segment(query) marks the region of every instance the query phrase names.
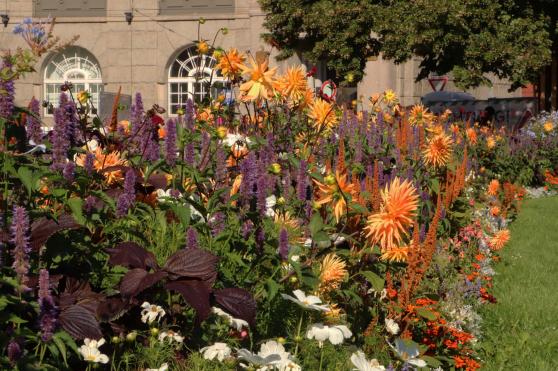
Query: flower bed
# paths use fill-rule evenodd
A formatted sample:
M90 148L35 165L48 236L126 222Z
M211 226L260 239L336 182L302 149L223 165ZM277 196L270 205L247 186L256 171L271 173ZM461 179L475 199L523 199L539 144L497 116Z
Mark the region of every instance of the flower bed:
M370 97L366 111L338 107L335 103L313 95L301 67L292 67L282 76L267 67L267 61L250 59L235 50L215 52L220 70L240 92L234 101L221 96L196 104L190 101L178 117L163 122L160 107L144 108L140 93L136 95L128 121L117 122L118 101L111 121L104 124L94 117L87 92L74 92L68 83L54 112L54 129L45 136L40 130L39 103L33 99L28 109L13 106L13 80L30 69L22 63L23 56L41 54L40 39L29 41L32 52L3 56L0 126L2 133L2 201L0 329L7 335L0 340L2 368L75 369L90 368L156 370L233 370L240 367L263 370L370 370L426 368L475 370L481 366L474 347L482 332L478 306L497 300L490 293L494 273L491 266L510 237L506 225L519 209L524 190L512 173L499 171L519 140L503 130L454 121L449 114L434 116L420 106L404 111L391 91ZM548 142L547 150L556 154L556 135L553 127L536 134ZM546 168L549 183L556 169ZM199 56L211 51L205 44Z

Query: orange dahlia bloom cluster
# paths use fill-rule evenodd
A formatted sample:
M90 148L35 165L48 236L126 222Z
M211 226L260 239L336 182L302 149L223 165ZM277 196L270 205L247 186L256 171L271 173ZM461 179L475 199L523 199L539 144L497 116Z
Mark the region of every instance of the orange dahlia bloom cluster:
M220 71L222 76L228 78L233 79L239 75L241 71L239 66L244 64L246 58L244 54L240 52L235 48L231 48L219 58L219 60L215 68Z
M429 125L434 119L436 117L431 113L421 104L412 107L412 108L409 114L409 123L413 126Z
M308 116L312 121L313 126L317 131L321 131L324 127L326 131L333 128L339 121L336 114L334 105L319 98L317 98L310 106L310 111L308 112Z
M301 66L296 67L289 67L284 75L278 78L274 83L274 87L281 96L288 100L290 105L295 106L306 106L312 103L313 94L308 85L306 75Z
M94 169L103 174L108 184L112 184L123 179L123 174L119 166L123 166L128 163L120 157L120 153L115 151L104 154L101 148L97 147L94 153L95 156L94 161ZM84 167L86 155L85 154L81 154L76 157L75 163L79 166Z
M380 212L374 214L368 217L367 224L365 230L372 243L379 243L382 251L400 246L408 232L408 229L412 223L418 207L418 195L414 186L407 180L401 182L400 178L396 177L381 193L382 202Z
M240 86L241 95L241 99L245 101L256 101L262 99L268 99L272 97L273 93L273 78L276 72L277 67L269 69L268 66L268 60L262 61L257 61L250 57L250 67L242 64L238 65L244 75L246 75L250 78Z
M320 291L325 292L331 291L338 288L340 284L344 279L347 275L346 264L343 260L334 253L330 253L324 257L320 266L320 273L319 277L320 283Z

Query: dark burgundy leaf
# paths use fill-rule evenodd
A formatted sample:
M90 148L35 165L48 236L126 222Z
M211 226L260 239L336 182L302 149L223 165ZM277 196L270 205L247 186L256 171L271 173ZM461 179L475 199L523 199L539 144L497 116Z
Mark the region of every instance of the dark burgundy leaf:
M171 274L171 278L185 277L198 278L206 280L215 275L216 268L215 268L219 258L212 254L202 249L184 249L178 251L169 258L166 263L164 269Z
M128 311L128 301L122 299L118 297L114 297L108 298L104 301L100 303L97 309L97 317L101 319L101 321L113 321L119 318Z
M10 238L10 234L6 232L5 231L0 229L0 243L5 243L9 242Z
M105 296L101 294L94 292L87 281L80 281L71 277L67 277L66 279L64 291L60 294L60 306L62 310L74 304L78 304L87 309L92 313L96 313L97 305L104 300Z
M149 178L147 182L148 184L152 186L156 189L166 189L167 183L167 179L165 175L163 174L152 174Z
M81 226L75 221L71 215L67 214L62 214L57 221L51 219L41 218L33 222L31 226L31 233L30 244L32 249L39 250L48 240L51 236L60 231L70 229L75 229Z
M137 295L143 291L149 288L167 276L167 273L163 271L157 271L153 273L150 273L140 268L129 270L126 274L122 279L120 285L120 293L125 297L131 297Z
M106 249L110 256L109 260L109 264L114 265L121 265L130 268L138 268L147 269L147 267L154 269L159 269L154 254L146 250L136 243L134 242L124 242L119 244L114 249Z
M215 300L223 309L234 317L242 319L248 322L251 326L255 326L256 311L257 307L256 302L251 293L246 290L239 288L225 288L227 289L216 290L214 293Z
M98 340L103 337L99 324L93 314L86 309L79 305L73 305L62 311L59 318L62 328L74 338L80 340L86 338Z
M189 305L196 310L198 321L204 321L209 316L210 310L210 303L209 298L210 294L210 290L204 282L197 280L182 280L180 281L173 281L166 284L164 288L180 293Z

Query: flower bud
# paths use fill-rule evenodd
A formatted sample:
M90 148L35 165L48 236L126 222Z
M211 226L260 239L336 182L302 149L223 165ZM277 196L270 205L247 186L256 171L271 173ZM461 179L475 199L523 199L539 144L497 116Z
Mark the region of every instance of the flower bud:
M150 332L153 337L156 337L159 333L159 329L155 327L154 327L150 329Z
M286 339L283 337L279 337L278 336L277 341L280 344L284 344L286 343Z
M137 337L137 333L136 331L132 331L126 335L126 341L130 342L134 342L135 341Z
M286 201L284 197L282 196L278 198L276 202L277 205L284 205Z
M334 185L336 182L335 176L332 174L328 174L324 179L325 183L328 185Z
M281 172L281 165L278 163L275 163L271 164L269 169L271 173L276 174L274 175L279 175Z
M298 282L298 278L295 276L291 276L289 279L289 280L291 283L295 283Z
M226 137L228 133L228 129L227 128L223 126L219 126L216 130L217 136L221 139L225 138Z
M199 19L199 23L202 24L204 24L206 22L205 18L201 17Z
M111 338L111 342L115 344L117 344L121 342L121 338L118 336L114 336Z

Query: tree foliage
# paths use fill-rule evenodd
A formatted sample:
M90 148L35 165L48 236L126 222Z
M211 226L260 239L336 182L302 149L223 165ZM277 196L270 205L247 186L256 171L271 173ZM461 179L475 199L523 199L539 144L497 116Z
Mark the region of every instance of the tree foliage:
M298 51L311 61L325 60L328 68L333 72L337 80L358 81L362 79L364 66L368 57L380 54L387 59L402 63L414 56L421 58L418 80L428 77L432 73L443 74L452 73L458 86L468 88L490 83L487 74L509 79L514 89L536 79L540 70L550 63L552 51L556 49L556 20L558 11L551 0L541 1L501 0L495 1L473 0L297 0L259 0L267 14L265 26L271 31L266 36L275 42L281 50L279 58L285 58Z

